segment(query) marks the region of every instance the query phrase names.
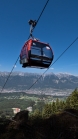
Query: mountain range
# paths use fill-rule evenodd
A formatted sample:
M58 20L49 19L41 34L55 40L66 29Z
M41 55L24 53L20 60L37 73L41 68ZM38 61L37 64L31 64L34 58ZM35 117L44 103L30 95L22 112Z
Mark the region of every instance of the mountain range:
M13 72L9 78L7 77L11 74L8 72L0 72L0 90L1 90L5 83L5 86L3 92L12 91L10 92L15 91L25 91L30 89L31 90L50 90L51 93L53 89L54 90L72 90L76 88L78 88L78 76L76 76L64 73L60 73L56 74L52 73L41 75L42 74L32 73L17 72ZM8 78L8 82L7 80Z

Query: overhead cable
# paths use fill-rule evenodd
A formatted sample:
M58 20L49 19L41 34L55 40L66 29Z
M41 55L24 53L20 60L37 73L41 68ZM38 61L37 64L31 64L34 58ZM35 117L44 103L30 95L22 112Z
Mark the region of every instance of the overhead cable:
M20 56L19 55L16 61L9 74L2 88L0 93L2 93L3 90L11 75L18 61ZM50 0L47 0L47 1L42 10L37 20L37 24L38 23L46 7L49 1ZM30 36L31 35L29 35L28 40ZM35 28L35 27L34 26L34 28Z
M47 68L43 73L43 74L39 76L39 78L26 90L30 90L38 81L50 68L58 61L69 48L78 40L78 36L65 50L60 54L58 58L54 61L52 65Z

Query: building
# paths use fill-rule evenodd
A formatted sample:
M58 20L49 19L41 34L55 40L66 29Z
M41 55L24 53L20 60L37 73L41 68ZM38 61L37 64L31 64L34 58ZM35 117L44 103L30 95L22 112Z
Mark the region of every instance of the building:
M20 112L20 108L11 108L13 109L13 113L16 114L19 112Z

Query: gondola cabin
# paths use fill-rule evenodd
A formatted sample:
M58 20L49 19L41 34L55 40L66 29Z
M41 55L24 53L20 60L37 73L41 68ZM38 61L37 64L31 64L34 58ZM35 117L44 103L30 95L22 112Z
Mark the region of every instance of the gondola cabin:
M53 53L52 49L49 44L40 42L40 41L36 39L32 39L32 38L28 40L24 45L21 51L20 56L20 64L22 64L22 67L25 67L23 68L28 67L43 68L47 68L51 65L53 58Z

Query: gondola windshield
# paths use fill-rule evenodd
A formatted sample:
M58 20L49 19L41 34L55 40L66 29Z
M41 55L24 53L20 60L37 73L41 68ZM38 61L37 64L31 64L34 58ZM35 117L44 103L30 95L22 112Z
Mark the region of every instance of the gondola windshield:
M51 62L52 56L53 58L52 52L49 46L48 45L37 42L35 42L33 41L31 49L31 57L36 57L34 58L38 57L41 61L41 58L43 60L47 60Z

